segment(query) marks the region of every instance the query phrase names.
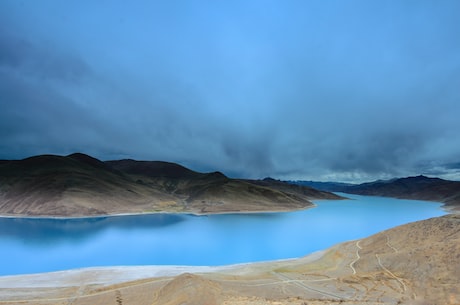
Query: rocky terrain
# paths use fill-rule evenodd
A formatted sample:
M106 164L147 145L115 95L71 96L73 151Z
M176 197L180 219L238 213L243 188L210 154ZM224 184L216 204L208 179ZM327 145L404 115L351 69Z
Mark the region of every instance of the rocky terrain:
M354 304L427 304L460 304L460 215L447 215L400 226L363 239L342 243L327 250L298 259L221 267L173 267L161 266L97 268L33 275L0 277L0 304L13 304L54 305L63 304L86 305L102 304L127 305L154 305L252 304L295 305Z
M291 182L298 185L309 186L326 191L350 193L352 194L391 197L405 199L423 200L441 202L445 204L445 208L449 209L453 211L460 212L460 181L451 181L438 178L432 178L421 175L419 176L387 180L383 180L355 185L351 184L336 183L330 182L297 181Z
M65 217L162 212L194 213L198 214L234 212L272 211L303 209L313 206L310 199L336 199L341 198L329 192L318 191L308 187L294 187L282 182L272 183L249 180L231 179L219 172L209 173L199 173L174 163L155 161L144 161L124 160L104 162L80 153L67 156L43 155L20 160L0 161L0 215L17 216L40 216Z

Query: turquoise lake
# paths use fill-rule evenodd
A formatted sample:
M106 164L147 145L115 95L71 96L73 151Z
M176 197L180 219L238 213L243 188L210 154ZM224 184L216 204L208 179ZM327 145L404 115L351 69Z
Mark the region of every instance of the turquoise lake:
M342 194L352 200L315 201L317 207L297 212L196 216L180 214L160 214L69 219L0 218L0 275L10 275L54 271L86 267L125 265L221 265L291 258L303 256L316 251L325 249L340 242L366 237L383 230L406 223L446 214L441 208L441 204L430 202Z

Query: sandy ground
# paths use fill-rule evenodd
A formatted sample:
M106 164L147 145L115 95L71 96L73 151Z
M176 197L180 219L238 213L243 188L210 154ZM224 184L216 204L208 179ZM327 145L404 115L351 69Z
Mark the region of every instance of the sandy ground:
M76 269L54 272L22 275L6 276L0 276L0 289L26 288L42 288L70 287L82 285L103 285L107 286L121 283L149 278L174 277L184 273L222 273L234 275L242 275L266 269L270 269L279 264L284 264L297 261L299 259L286 259L286 260L218 266L175 266L171 265L159 266L120 266L100 267ZM303 263L312 262L320 258L324 253L324 251L318 251L302 258Z

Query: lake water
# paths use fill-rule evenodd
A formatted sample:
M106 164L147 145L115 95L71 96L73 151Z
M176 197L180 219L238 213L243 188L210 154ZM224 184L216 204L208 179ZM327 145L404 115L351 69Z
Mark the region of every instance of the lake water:
M318 207L297 212L196 216L177 214L162 214L75 219L40 219L0 218L0 275L9 275L53 271L85 267L124 265L220 265L300 257L315 251L325 249L339 242L366 237L378 232L401 224L446 214L437 203L342 194L354 200L315 201Z

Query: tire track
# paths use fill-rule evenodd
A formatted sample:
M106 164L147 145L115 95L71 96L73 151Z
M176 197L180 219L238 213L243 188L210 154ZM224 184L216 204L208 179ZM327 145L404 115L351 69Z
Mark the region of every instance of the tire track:
M398 253L399 252L398 249L397 249L393 246L390 244L390 239L388 235L386 235L387 240L386 245L392 249L395 253Z
M81 285L76 292L74 296L68 299L67 305L71 305L75 303L75 302L79 297L83 295L85 288L85 286L83 285Z
M47 301L52 302L67 301L68 305L72 304L78 297L85 298L91 297L98 296L111 293L115 291L119 290L119 288L113 288L105 290L90 293L86 294L83 294L85 287L81 287L73 297L64 297L48 298L28 299L8 300L4 300L0 301L0 304L20 304L37 301L41 302L45 302ZM165 279L156 279L151 281L147 281L142 283L130 285L129 284L123 287L123 289L127 289L135 287L145 286L160 282L166 282L171 281L170 277ZM122 299L119 300L122 301Z
M299 287L312 292L318 293L324 296L333 298L339 300L348 299L348 298L332 293L323 291L312 287L305 284L298 280L291 278L287 275L272 271L271 273L280 279L285 283L291 283L296 285Z
M378 254L375 254L376 257L378 261L378 263L383 270L387 272L390 276L397 280L401 285L403 289L401 290L404 292L408 291L407 290L407 288L405 284L402 279L398 277L394 274L382 264L380 258Z
M116 303L119 305L123 305L123 298L122 298L120 290L116 290L115 293Z
M359 244L361 240L358 240L356 243L357 251L356 249L356 254L357 258L349 264L349 266L352 270L353 271L353 275L357 274L356 273L356 269L354 268L354 264L361 258L359 252L362 248Z

